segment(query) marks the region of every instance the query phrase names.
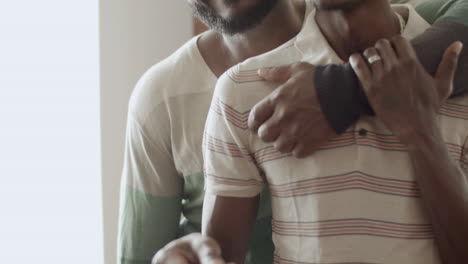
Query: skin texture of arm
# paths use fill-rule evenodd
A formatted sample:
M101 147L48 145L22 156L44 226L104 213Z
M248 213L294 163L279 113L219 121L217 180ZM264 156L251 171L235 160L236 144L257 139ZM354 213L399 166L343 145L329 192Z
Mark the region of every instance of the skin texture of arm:
M459 54L462 46L458 43L451 46L445 53L434 78L424 70L409 42L403 38L399 37L391 40L382 40L377 43L375 48L368 49L364 54L367 58L379 53L384 60L375 62L370 67L360 55L353 56L352 61L353 66L361 81L365 92L378 118L407 146L409 156L418 185L421 191L423 203L430 217L439 251L443 263L448 264L468 263L468 253L467 249L468 233L468 178L466 173L450 154L441 133L438 120L438 111L452 91L453 78Z
M247 250L249 237L254 225L259 203L259 196L251 198L244 198L224 197L206 193L205 196L203 212L202 233L215 239L220 244L223 259L227 262L233 262L237 264L243 264Z
M322 66L318 67L305 63L299 63L293 65L265 70L258 73L266 80L281 83L272 93L253 108L249 117L249 126L264 142L274 142L276 148L282 152L291 152L297 157L303 157L311 154L322 144L345 130L357 120L361 115L374 113L365 96L360 89L359 82L349 63L342 66ZM463 44L468 45L468 0L443 1L439 0L427 0L417 10L425 17L430 17L434 23L432 28L412 41L422 64L429 73L434 73L445 49L456 40L460 40ZM460 56L460 62L454 83L453 97L462 94L468 87L463 84L468 82L468 51L464 50Z

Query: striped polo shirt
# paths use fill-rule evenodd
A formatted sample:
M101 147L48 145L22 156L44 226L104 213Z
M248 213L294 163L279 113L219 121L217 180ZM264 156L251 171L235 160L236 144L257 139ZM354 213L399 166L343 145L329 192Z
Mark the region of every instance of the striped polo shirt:
M327 42L315 21L316 10L309 4L310 11L300 33L287 45L246 61L232 68L218 80L205 128L204 143L204 166L207 192L226 197L255 197L267 186L271 192L273 240L275 244L275 263L342 263L365 263L432 264L441 263L430 220L423 209L422 200L406 147L385 126L377 117L365 116L343 134L330 140L312 155L304 159L297 159L289 154L279 153L271 144L262 142L257 136L248 130L247 122L249 113L253 106L271 92L277 84L265 82L257 75L257 69L304 61L314 64L341 63L340 59ZM441 109L439 117L441 130L448 149L460 166L465 167L467 155L465 151L468 127L468 96L448 101ZM407 25L403 33L405 37L412 38L421 33L430 26L409 6L394 6L395 10L406 17Z

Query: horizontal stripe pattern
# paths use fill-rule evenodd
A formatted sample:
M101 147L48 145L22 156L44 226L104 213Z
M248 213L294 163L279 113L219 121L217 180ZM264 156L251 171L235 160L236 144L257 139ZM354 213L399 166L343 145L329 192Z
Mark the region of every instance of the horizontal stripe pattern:
M284 198L296 196L312 195L333 192L339 192L353 190L363 190L382 194L418 198L420 197L420 192L416 182L414 181L409 181L383 178L374 176L358 171L354 171L349 173L338 175L319 177L281 185L270 184L270 189L272 197Z
M335 219L310 222L291 222L272 220L272 226L273 232L278 235L287 236L312 237L352 236L360 235L371 236L400 239L434 239L434 235L432 225L428 224L412 224L391 222L373 219L359 218L354 218L350 219Z
M290 153L283 153L274 148L274 146L269 146L254 152L253 154L256 164L260 165L260 164L275 160L281 159L283 158L290 157L293 155Z
M329 150L342 148L354 145L365 146L387 151L396 151L407 152L407 148L398 138L393 135L388 135L378 134L369 130L366 136L360 136L357 131L349 131L330 140L325 144L317 149L318 151L325 150ZM281 153L272 146L269 146L254 152L254 157L257 163L260 164L275 160L293 156L289 153ZM450 143L446 143L448 150L453 158L458 161L462 159L461 158L463 147Z
M206 176L208 181L209 180L216 184L228 185L235 186L247 187L252 186L264 186L264 182L256 179L250 178L252 179L238 179L223 177L208 173L205 170L205 178Z
M227 75L233 82L238 83L249 83L254 82L263 81L264 79L258 75L257 70L253 70L243 71L240 70L240 66L239 64L228 70Z
M439 112L441 115L445 116L459 119L468 120L468 106L449 102L446 102L441 108Z
M381 150L390 151L407 151L407 148L396 136L392 135L379 134L372 131L367 131L366 135L362 136L358 135L356 140L356 144L363 146L373 147ZM357 133L359 132L354 132Z
M210 109L212 111L223 117L235 126L242 129L242 130L246 130L248 127L248 119L250 112L251 111L240 112L235 109L227 104L226 104L216 97L214 97Z
M276 264L376 264L378 263L362 262L332 262L334 263L329 262L325 263L321 262L299 262L286 259L282 258L276 254L275 253L273 263Z
M240 147L236 144L223 141L205 133L204 139L203 143L204 147L213 152L229 156L235 158L244 158L248 160L249 161L253 162L253 158L246 148L242 148Z

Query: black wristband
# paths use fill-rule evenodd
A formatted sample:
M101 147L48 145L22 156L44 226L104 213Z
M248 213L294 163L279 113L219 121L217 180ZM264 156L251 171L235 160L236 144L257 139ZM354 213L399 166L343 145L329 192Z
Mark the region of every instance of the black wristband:
M341 134L349 127L359 119L362 114L373 114L366 97L362 91L358 79L349 63L344 65L333 65L317 66L315 74L315 86L317 91L317 95L323 112L330 125L337 134Z

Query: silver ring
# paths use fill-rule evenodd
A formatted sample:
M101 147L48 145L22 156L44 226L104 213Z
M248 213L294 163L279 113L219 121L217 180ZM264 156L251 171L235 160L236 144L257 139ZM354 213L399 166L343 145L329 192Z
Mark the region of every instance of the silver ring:
M378 61L381 61L382 59L382 57L378 55L373 55L375 56L372 56L368 58L368 62L370 65Z

